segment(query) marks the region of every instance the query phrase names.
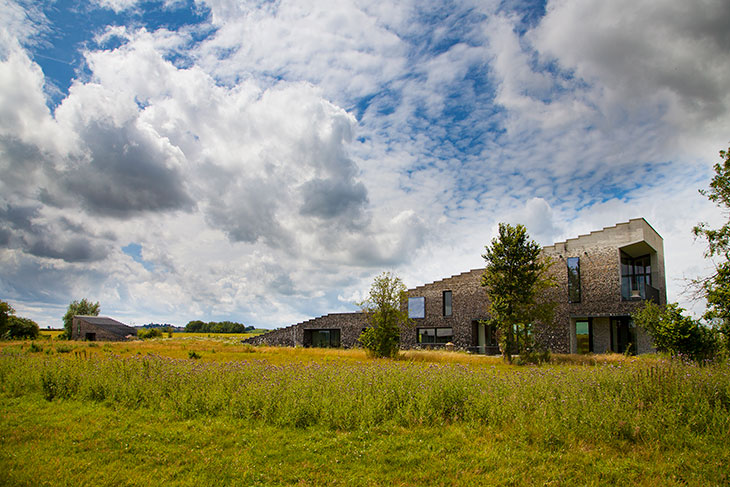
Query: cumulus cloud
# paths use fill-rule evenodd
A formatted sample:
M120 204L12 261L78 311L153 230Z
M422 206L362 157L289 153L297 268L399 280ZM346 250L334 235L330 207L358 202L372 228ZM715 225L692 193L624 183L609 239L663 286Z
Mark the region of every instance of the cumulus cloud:
M601 87L601 92L592 94L592 101L599 106L603 115L617 122L625 117L638 118L645 116L662 119L679 131L688 131L695 135L708 130L717 135L727 125L730 96L725 86L730 75L730 62L725 54L730 46L730 38L726 26L730 18L730 4L721 0L710 0L697 4L663 0L658 2L642 3L623 1L616 3L555 1L548 5L547 14L530 36L541 55L554 59L581 79Z
M129 0L99 0L99 4L134 22L98 27L89 43L79 45L85 63L58 105L49 110L44 92L49 81L30 54L36 33L48 27L42 10L3 3L0 41L0 289L6 295L25 299L29 310L43 300L56 304L90 294L127 319L240 319L271 326L282 325L318 314L355 308L346 298L360 295L374 275L388 267L415 285L483 265L480 255L500 221L526 224L531 235L544 244L645 215L667 241L667 268L678 274L700 269L702 260L681 228L713 217L695 189L704 187L729 120L727 37L727 7L721 1L706 1L702 9L667 0L652 4L552 1L544 9L523 9L527 3L465 2L453 6L437 2L339 2L335 5L285 0L275 3L207 1L211 13L194 26L160 28L130 14L145 6ZM121 249L131 243L139 246L145 266ZM177 2L163 4L172 13Z

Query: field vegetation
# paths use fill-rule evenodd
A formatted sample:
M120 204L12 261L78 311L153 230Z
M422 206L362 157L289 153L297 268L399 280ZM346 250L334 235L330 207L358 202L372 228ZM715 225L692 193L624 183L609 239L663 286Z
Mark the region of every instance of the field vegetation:
M406 352L397 360L371 358L361 350L250 347L237 341L191 337L108 344L45 341L0 343L0 468L7 484L119 484L220 485L536 485L728 485L730 457L730 369L726 362L702 366L655 356L628 358L618 355L580 357L555 355L551 364L526 367L506 365L500 359L449 352Z

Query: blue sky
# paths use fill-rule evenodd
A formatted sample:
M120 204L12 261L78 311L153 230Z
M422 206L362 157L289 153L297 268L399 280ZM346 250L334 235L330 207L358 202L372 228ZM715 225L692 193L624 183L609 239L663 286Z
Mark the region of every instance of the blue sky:
M368 0L330 2L288 1L266 2L101 0L94 2L0 2L0 297L43 326L59 326L68 302L84 297L101 302L102 313L133 324L227 319L265 327L282 326L325 313L354 310L376 274L390 269L411 287L483 265L480 255L500 222L524 223L535 240L546 245L637 217L645 217L664 238L670 299L699 313L702 307L682 293L686 279L706 274L712 268L690 228L702 220L718 225L724 215L697 192L709 183L718 152L730 144L730 69L727 1L708 0L696 7L678 0L409 2L390 5Z

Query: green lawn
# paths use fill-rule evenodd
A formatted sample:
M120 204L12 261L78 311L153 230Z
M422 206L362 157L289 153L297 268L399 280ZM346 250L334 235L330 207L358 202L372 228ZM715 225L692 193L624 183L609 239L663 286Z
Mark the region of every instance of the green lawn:
M495 428L458 426L403 428L390 425L355 431L333 431L323 428L276 427L223 417L202 418L180 421L172 416L145 409L130 412L105 405L75 401L48 402L34 396L13 397L0 396L0 465L5 485L323 485L636 485L727 485L728 453L706 448L670 449L648 445L623 444L612 446L591 441L553 445L535 444Z
M31 351L29 344L1 344L0 355L0 485L465 485L729 485L730 369L727 364L701 367L653 358L611 360L599 365L508 366L462 354L431 354L411 354L408 361L373 360L358 351L270 349L206 352L214 358L226 353L226 361L161 357L131 348L124 357L112 348L80 346L67 353ZM194 342L204 351L220 344Z

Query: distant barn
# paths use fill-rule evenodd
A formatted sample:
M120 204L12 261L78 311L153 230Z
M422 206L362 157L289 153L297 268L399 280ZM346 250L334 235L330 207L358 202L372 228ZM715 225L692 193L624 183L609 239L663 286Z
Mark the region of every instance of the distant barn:
M135 328L126 325L109 317L79 315L73 317L72 326L72 338L75 340L98 341L123 341L135 338L137 332Z

